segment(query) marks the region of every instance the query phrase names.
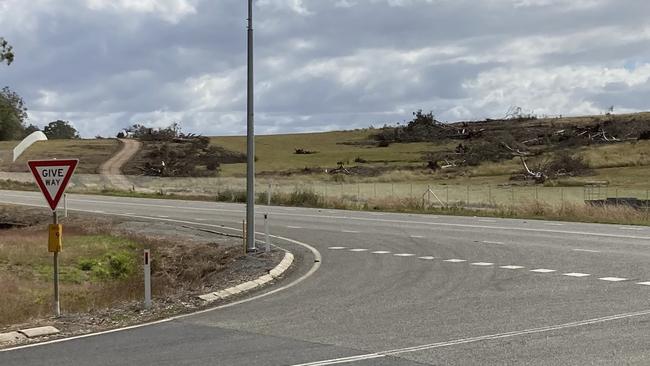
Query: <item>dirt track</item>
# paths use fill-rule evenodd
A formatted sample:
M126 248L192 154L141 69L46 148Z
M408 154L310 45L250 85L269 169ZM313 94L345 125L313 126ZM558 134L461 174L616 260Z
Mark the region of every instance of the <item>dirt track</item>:
M100 174L105 177L113 188L124 190L129 190L132 186L128 179L122 174L121 169L140 149L142 144L138 140L124 139L119 139L123 145L122 149L100 167Z

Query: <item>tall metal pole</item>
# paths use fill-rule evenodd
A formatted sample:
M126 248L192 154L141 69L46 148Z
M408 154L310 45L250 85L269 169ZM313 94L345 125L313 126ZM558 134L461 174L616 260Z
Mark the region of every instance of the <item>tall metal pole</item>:
M246 238L246 245L247 251L253 251L255 248L255 184L255 169L254 122L254 97L253 42L253 0L248 0L248 60L247 111L247 196L246 229L247 233Z
M59 318L61 315L60 305L59 284L59 259L58 255L60 254L56 250L53 254L53 271L54 299L53 309L54 311L55 317ZM58 214L55 209L53 212L53 224L56 225L58 224Z

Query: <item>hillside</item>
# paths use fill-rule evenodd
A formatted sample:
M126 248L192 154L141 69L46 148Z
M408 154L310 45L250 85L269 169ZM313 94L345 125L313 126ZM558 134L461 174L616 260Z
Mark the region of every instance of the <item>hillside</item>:
M0 171L13 172L28 172L27 161L38 159L50 159L77 158L81 160L76 172L82 174L97 174L99 171L99 166L106 161L118 151L122 147L118 140L111 139L81 139L77 140L59 140L41 141L36 143L31 147L13 164L11 150L19 143L15 141L0 142Z

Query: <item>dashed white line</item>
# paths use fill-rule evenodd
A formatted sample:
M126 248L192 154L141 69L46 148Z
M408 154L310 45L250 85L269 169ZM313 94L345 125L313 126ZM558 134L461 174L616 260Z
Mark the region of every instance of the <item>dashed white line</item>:
M373 251L372 254L389 254L392 252L388 251Z
M538 268L540 269L536 269L530 270L530 272L543 273L550 273L555 272L557 271L552 269Z
M341 232L346 233L359 233L359 231L347 230L341 230Z
M302 227L298 226L287 226L287 228L292 229L302 229Z
M461 259L446 259L448 260L444 260L444 262L455 263L467 262L465 261L467 260Z
M407 253L401 253L397 254L394 254L394 256L403 257L410 257L415 256L415 254Z
M513 270L526 268L524 266L512 265L504 265L506 266L501 266L498 268Z
M505 243L497 241L482 241L482 243L487 244L504 245Z
M599 278L599 280L611 282L617 282L626 281L627 279L628 278L610 277L601 277L603 278Z
M552 226L564 226L564 224L558 223L546 223L543 225Z
M157 215L157 217L162 218L169 218L169 216L159 215Z
M623 230L627 230L638 231L642 231L643 229L644 228L628 227L621 227L618 229Z
M349 249L350 252L363 252L368 251L368 249L358 248L354 249Z
M432 260L436 258L432 256L423 256L422 257L418 257L419 259L428 260Z
M482 219L477 220L480 222L493 223L497 222L495 221L497 220Z
M563 274L564 276L575 277L579 278L586 277L590 276L590 274L582 273L570 272L572 273L565 273Z
M637 284L646 286L650 286L650 282L638 282Z
M485 262L473 262L475 263L471 263L471 265L478 266L493 266L494 264L495 263Z
M346 247L339 246L335 246L333 247L328 247L329 250L339 250L346 249Z
M583 252L596 253L600 253L600 251L596 250L585 249L581 249L577 248L579 249L572 249L572 251Z
M424 238L424 236L420 235L410 235L410 238Z

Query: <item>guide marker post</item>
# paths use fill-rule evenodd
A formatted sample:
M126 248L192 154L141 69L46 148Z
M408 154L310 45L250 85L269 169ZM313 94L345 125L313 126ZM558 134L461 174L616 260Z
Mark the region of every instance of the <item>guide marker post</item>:
M71 159L67 160L51 160L29 161L28 165L40 190L52 211L53 215L53 224L49 226L48 245L48 251L53 253L54 289L54 300L53 309L56 317L60 317L59 284L59 260L58 255L62 248L62 226L58 222L58 218L56 209L74 172L78 163L78 159Z

